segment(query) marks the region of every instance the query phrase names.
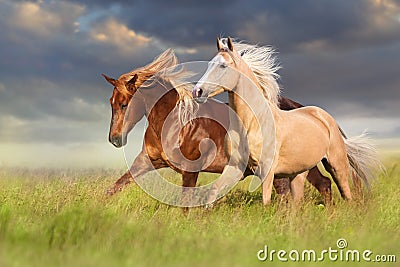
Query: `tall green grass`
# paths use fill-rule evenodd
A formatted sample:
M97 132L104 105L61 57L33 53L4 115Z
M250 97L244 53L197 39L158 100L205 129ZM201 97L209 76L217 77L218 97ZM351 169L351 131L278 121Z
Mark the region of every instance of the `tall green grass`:
M318 251L331 247L336 248L337 239L346 238L349 249L368 249L377 254L393 254L397 256L397 266L400 261L400 170L394 162L387 164L388 176L381 175L373 184L370 193L362 200L349 203L340 200L335 185L335 205L327 207L320 205L321 199L315 189L307 185L305 201L299 205L280 201L275 197L272 206L262 207L261 192L250 193L246 192L248 181L243 182L210 211L200 208L194 208L186 215L178 208L167 206L153 199L134 185L130 185L122 192L110 198L103 193L122 173L114 170L44 170L0 169L0 266L188 266L274 266L282 264L294 267L300 263L272 261L260 262L255 254L266 245L274 250L311 249ZM167 170L162 173L171 179L179 179L179 175ZM316 263L302 263L311 266L322 265L329 266L334 263L328 261ZM212 178L211 174L201 174L199 182ZM350 264L354 266L367 266L362 262ZM336 266L344 265L337 261Z

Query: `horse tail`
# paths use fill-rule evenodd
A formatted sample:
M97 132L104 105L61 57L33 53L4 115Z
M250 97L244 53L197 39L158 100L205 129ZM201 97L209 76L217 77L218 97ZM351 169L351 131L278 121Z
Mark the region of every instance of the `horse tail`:
M374 176L377 171L386 171L382 163L379 158L377 150L372 143L370 138L364 133L358 136L348 138L344 137L343 131L341 131L346 148L348 160L351 168L351 175L355 184L361 179L369 190L370 185L370 181ZM360 182L359 184L360 188L361 186Z

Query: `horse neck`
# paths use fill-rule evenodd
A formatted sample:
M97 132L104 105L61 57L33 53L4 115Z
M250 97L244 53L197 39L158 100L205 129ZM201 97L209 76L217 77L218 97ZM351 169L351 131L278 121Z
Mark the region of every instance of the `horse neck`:
M161 131L164 122L166 118L174 108L179 98L177 91L173 88L171 84L167 84L163 85L157 82L157 83L154 87L146 89L144 96L146 105L146 112L149 125L156 131Z
M252 88L257 87L258 91L264 96L264 91L252 70L248 64L242 60L241 60L238 66L238 70L241 74L238 83L238 85L240 85L242 89L246 90L246 88Z
M256 119L257 120L256 116L260 116L264 112L268 105L274 115L276 112L277 106L270 100L265 98L263 90L260 86L256 78L250 69L243 68L245 70L241 70L241 74L237 84L233 92L229 92L229 105L235 112L241 120L246 129L250 131L253 126Z

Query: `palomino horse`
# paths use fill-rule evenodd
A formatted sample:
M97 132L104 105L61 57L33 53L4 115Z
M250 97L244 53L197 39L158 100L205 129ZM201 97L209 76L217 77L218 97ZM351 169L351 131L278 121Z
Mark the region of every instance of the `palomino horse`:
M167 50L146 66L121 75L117 80L104 75L105 79L115 87L110 102L112 109L112 116L109 134L109 141L116 147L121 147L125 145L127 135L137 122L146 116L148 123L141 152L135 159L129 171L119 178L107 192L111 195L122 190L124 186L133 181L137 177L149 171L165 167L170 167L182 175L183 187L195 187L198 176L198 171L191 172L180 168L178 164L174 164L166 156L161 138L162 127L166 128L171 140L179 136L181 153L189 160L196 160L201 156L199 145L202 140L209 138L216 144L217 149L215 157L204 172L222 173L224 167L229 162L224 150L224 139L227 131L222 125L212 120L204 118L198 118L188 124L180 131L178 126L179 118L172 111L181 100L194 104L190 92L180 87L175 88L170 82L179 80L185 74L165 71L177 64L177 59L172 50ZM329 202L331 198L331 180L321 175L316 167L310 171L307 178L318 190L322 195L325 202ZM199 107L201 111L210 114L210 117L229 124L227 106L213 101ZM289 178L275 179L274 184L278 194L286 194L289 190ZM280 107L287 110L301 107L301 105L289 99L280 98ZM176 125L164 125L167 115L174 116L171 121L176 121ZM154 78L154 74L163 72L163 77ZM248 168L244 175L253 174ZM149 86L145 83L152 80Z
M291 177L311 169L321 161L336 183L343 198L352 199L348 179L350 172L354 179L361 179L368 184L369 176L376 166L380 166L376 151L363 138L349 139L344 138L335 120L325 111L317 107L305 107L289 111L283 111L278 108L279 87L276 81L276 75L277 66L273 55L274 51L269 47L262 47L241 43L235 43L228 37L224 43L217 39L218 53L210 62L206 72L193 89L192 93L199 103L205 102L207 98L228 90L229 98L229 104L241 120L245 129L248 142L245 148L250 151L250 159L241 157L240 153L234 153L239 147L240 140L231 140L228 144L230 154L239 157L234 161L237 165L226 165L221 177L211 190L209 196L208 203L211 204L218 198L218 194L225 188L238 180L238 169L240 165L251 164L250 168L257 169L256 174L262 181L263 201L264 205L270 202L274 176L283 177ZM264 136L262 130L274 128L275 143L265 139L260 141ZM272 149L276 153L269 159L262 156L264 152ZM240 135L240 129L228 129L233 132L232 136ZM256 90L251 92L251 87ZM257 93L262 96L257 98ZM236 46L241 48L236 50ZM258 125L253 122L258 121Z

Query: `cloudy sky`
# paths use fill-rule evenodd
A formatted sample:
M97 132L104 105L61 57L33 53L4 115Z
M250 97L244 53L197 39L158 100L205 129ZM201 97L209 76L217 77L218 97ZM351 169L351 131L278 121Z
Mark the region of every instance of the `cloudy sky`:
M55 165L61 166L79 163L89 166L109 166L123 163L122 152L112 147L107 140L110 111L108 100L112 89L99 74L106 73L114 77L147 63L168 47L174 48L182 62L197 60L209 60L215 53L215 37L229 35L254 43L273 45L279 52L279 58L283 68L280 72L283 94L304 104L321 106L332 114L349 135L357 134L367 128L379 143L389 148L398 147L400 134L400 0L332 0L208 1L161 0L147 1L90 1L77 0L63 1L16 1L0 0L0 52L0 164L40 166ZM133 134L135 138L131 149L138 149L143 130L138 127Z

